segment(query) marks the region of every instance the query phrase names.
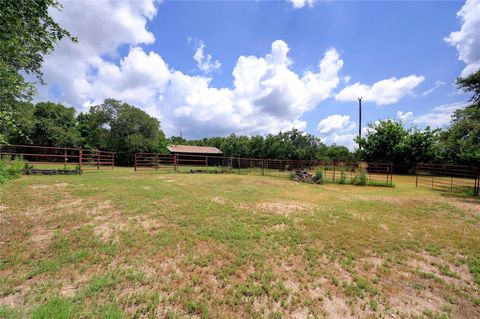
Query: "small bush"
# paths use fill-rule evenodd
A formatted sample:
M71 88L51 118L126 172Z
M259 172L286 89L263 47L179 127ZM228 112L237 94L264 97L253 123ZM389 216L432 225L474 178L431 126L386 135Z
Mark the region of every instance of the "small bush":
M340 179L338 181L339 184L346 184L346 179L345 168L341 168L340 171Z
M359 169L358 169L357 173L352 180L352 184L354 185L361 186L366 186L368 181L367 173L365 169L361 168Z
M321 169L317 169L317 170L313 179L313 182L317 184L324 184L323 173Z
M295 180L296 175L295 171L290 171L289 174L289 179L291 180Z
M382 181L368 181L367 185L369 186L384 187L395 187L395 184L392 182L387 182L389 183Z
M24 167L24 161L20 159L16 158L13 161L4 159L0 160L0 184L7 182L9 180L14 179L20 177L21 173L21 171Z

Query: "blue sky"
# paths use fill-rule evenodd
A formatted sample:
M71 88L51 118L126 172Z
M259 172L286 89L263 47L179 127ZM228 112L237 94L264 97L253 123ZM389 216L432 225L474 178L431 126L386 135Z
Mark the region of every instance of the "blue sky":
M64 1L62 12L52 12L58 21L80 39L76 45L63 41L51 56L47 57L44 70L48 86L40 88L38 100L54 100L71 105L82 111L108 97L114 97L136 105L160 119L167 135L181 134L189 138L235 133L244 134L265 134L296 127L321 137L328 143L337 143L352 147L357 124L357 95L364 95L364 123L386 118L402 119L406 126L445 126L453 110L464 105L469 98L454 87L455 80L461 73L465 75L480 66L480 1L340 1L208 1L167 1L162 3L151 1L72 1Z

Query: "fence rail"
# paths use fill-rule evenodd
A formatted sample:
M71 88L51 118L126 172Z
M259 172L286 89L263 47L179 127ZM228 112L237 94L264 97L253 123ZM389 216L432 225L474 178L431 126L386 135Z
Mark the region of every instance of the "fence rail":
M31 145L0 144L0 158L20 158L31 165L48 165L54 167L63 166L64 171L73 166L74 171L77 166L80 173L84 170L93 169L109 168L113 169L115 165L115 155L113 152L66 147L59 147ZM45 166L37 171L46 170Z
M275 172L286 172L299 169L314 170L321 168L325 179L334 182L342 178L352 180L360 168L364 168L369 182L380 182L388 184L392 184L393 174L393 163L354 163L327 161L311 160L295 160L265 159L230 157L201 155L171 154L165 155L154 153L136 153L134 157L134 167L135 171L145 169L153 169L158 170L165 169L169 169L177 171L206 172L210 170L219 169L221 173L235 171L241 172L248 171L254 171L263 175Z
M471 193L475 196L479 196L480 184L480 167L440 164L416 164L416 187L426 187L436 190L445 191L453 193Z

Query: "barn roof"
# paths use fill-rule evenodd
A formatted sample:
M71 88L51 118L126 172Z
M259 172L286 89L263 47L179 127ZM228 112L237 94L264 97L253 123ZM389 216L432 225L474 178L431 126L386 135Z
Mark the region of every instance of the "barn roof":
M190 153L199 154L197 153L204 154L223 154L222 151L215 147L198 146L180 145L168 145L167 148L170 152L175 153L183 153L187 154Z

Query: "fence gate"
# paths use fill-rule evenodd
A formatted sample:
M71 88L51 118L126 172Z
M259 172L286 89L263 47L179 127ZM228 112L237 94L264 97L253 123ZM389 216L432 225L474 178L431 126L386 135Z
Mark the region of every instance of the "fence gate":
M471 166L448 165L442 164L417 164L416 169L416 187L426 187L431 189L456 193L463 193L475 196L479 196L480 182L480 168Z
M170 154L146 153L136 153L134 159L134 167L135 171L142 169L153 169L157 170L162 169L176 169L177 165L176 157L174 155Z
M95 150L79 149L80 157L80 166L82 170L88 170L95 169L97 170L106 168L110 168L113 170L115 163L115 153L107 151Z

